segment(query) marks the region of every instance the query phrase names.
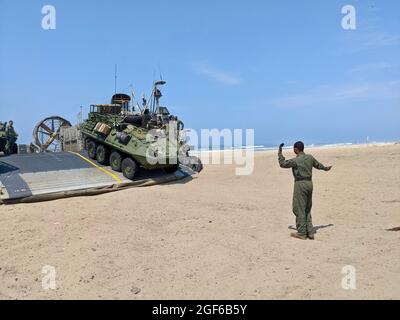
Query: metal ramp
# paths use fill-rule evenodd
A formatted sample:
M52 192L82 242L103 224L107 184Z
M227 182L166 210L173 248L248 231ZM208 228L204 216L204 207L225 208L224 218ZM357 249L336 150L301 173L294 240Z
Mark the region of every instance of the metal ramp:
M140 171L135 180L128 180L120 173L113 171L109 167L101 166L93 162L84 154L69 152L56 153L24 154L0 157L0 203L31 202L42 201L75 196L91 195L119 190L124 188L146 186L170 182L193 176L194 172L183 166L174 174L167 174L162 171Z

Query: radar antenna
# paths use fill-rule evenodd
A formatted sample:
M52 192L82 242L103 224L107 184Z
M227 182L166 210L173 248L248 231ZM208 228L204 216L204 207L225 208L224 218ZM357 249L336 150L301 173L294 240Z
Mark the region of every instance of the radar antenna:
M152 95L152 99L151 112L154 113L157 109L159 106L159 101L162 96L162 94L159 88L161 86L165 85L166 83L167 82L163 80L159 80L155 82L154 83Z

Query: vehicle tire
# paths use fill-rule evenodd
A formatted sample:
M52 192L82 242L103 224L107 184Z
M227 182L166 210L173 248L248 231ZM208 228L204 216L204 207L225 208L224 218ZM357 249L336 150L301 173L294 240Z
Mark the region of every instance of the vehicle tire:
M128 179L132 180L134 177L137 171L137 165L135 161L133 159L129 158L125 158L122 162L121 167L123 175Z
M191 156L191 166L192 170L198 173L200 173L203 169L203 165L201 161L198 157L193 156L192 158Z
M14 144L12 148L12 154L18 154L18 145L16 144Z
M96 150L96 159L99 164L103 164L103 165L107 164L107 163L109 159L109 152L107 148L103 145L98 145L97 149Z
M94 159L96 159L96 155L97 145L94 141L89 141L87 144L87 150L89 158Z
M89 142L90 144L91 140L90 138L86 138L85 140L84 138L84 149L87 150L88 150Z
M169 167L167 167L163 169L164 171L165 172L169 174L172 174L176 172L179 168L179 164L174 165Z
M112 170L119 172L121 172L122 157L120 153L116 151L115 151L111 153L109 161L111 166Z

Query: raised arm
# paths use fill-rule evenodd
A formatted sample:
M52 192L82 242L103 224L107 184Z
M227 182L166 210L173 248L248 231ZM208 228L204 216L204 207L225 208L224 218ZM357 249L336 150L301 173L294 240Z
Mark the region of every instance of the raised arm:
M278 158L279 164L281 168L292 168L297 167L297 165L294 159L286 160L284 156L283 157L282 149L284 145L285 144L281 144L279 148L278 154Z
M315 159L314 157L313 159L313 166L314 168L319 170L330 171L332 168L332 166L326 167Z

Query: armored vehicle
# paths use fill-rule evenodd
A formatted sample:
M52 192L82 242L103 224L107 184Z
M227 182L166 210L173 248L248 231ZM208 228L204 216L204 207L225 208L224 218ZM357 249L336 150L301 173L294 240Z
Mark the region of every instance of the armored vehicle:
M0 122L0 152L5 152L6 145L9 140L9 138L6 133L7 123L4 123ZM11 153L18 153L18 146L13 140L12 151Z
M186 143L183 134L184 124L175 116L171 115L166 107L160 106L159 101L162 96L159 86L165 85L165 81L158 81L154 83L149 105L145 98L142 99L142 107L137 105L130 108L131 97L125 94L116 94L112 97L111 104L91 105L88 119L84 121L81 127L81 132L88 155L91 159L95 159L99 164L104 165L110 164L112 169L123 173L126 178L133 179L140 167L148 170L157 169L162 169L169 173L177 171L180 163L185 162L197 171L201 171L202 167L201 163L197 158L189 157L190 148Z

